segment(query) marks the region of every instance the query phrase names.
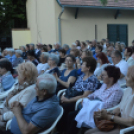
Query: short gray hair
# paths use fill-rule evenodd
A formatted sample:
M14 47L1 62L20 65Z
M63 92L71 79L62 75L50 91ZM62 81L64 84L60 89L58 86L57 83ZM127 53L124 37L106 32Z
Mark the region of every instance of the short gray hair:
M25 46L21 46L21 49L22 47L25 51L26 50Z
M64 48L68 48L69 50L69 45L68 44L64 44L63 47Z
M125 48L126 46L124 42L120 42L120 45L124 45Z
M39 81L38 84L39 90L41 90L46 89L49 95L50 94L54 94L56 92L57 82L54 76L50 74L46 73L46 74L41 75L36 79Z
M116 50L112 52L113 55L114 53L115 57L119 57L122 58L122 55L120 51L118 50Z
M49 55L49 53L47 52L42 52L41 56L42 54L47 61L48 61Z
M14 53L16 51L12 48L8 48L7 51L10 52Z
M60 46L62 45L58 42L55 44L58 44Z
M59 58L56 54L52 53L49 55L49 59L50 57L56 64L56 66L59 62Z
M21 56L23 52L21 51L23 50L15 50L15 53L17 53Z

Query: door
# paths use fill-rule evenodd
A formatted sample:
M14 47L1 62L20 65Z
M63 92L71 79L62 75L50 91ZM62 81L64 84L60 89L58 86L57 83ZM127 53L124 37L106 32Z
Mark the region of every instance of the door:
M128 46L128 26L123 24L108 24L107 27L107 33L108 35L107 36L110 42L111 41L116 42L116 41L120 41L125 42L126 46Z

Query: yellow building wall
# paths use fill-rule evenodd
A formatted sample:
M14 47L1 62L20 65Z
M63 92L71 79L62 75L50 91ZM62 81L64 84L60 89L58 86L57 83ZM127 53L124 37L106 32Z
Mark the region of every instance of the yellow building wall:
M65 10L62 16L61 17L61 28L62 40L62 44L66 43L70 45L77 40L77 39L82 41L95 39L95 25L97 25L97 40L99 41L103 38L107 38L107 24L127 24L128 26L128 44L131 45L131 42L134 38L134 11L128 11L124 10L123 12L121 9L121 15L119 18L115 19L114 20L114 16L117 10L103 9L101 9L79 8L78 16L76 20L75 18L75 14L76 8L65 8ZM58 4L56 0L27 0L27 9L28 27L31 31L31 39L33 43L37 43L39 42L45 44L51 43L52 44L58 41L59 41L58 28L58 17L62 9Z
M31 31L28 29L12 29L12 40L13 48L17 48L18 50L19 46L25 46L27 44L31 43Z

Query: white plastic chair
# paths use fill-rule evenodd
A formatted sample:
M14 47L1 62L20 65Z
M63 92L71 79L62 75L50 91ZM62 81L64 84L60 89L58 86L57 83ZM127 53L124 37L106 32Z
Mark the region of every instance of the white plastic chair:
M62 89L64 90L60 90L57 95L57 96L59 99L62 94L65 95L65 91L68 89Z
M3 98L7 97L8 94L14 89L15 85L18 81L18 79L16 79L15 82L11 88L12 89L10 89L7 91L1 92L0 95L0 100L5 99Z
M123 129L120 130L120 134L125 134L134 130L134 126L130 127Z
M56 126L58 122L61 118L63 114L64 111L62 107L60 107L61 111L59 116L58 116L56 120L52 125L52 126L43 132L39 133L40 134L48 134L52 132ZM6 130L9 130L10 129L11 121L13 120L9 120L6 125Z

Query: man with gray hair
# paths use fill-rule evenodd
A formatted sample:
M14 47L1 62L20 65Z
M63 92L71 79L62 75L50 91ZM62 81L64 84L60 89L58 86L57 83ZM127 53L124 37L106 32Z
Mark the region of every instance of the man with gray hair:
M69 55L70 53L70 49L68 44L64 44L63 47L63 48L66 52L66 55Z
M120 85L126 83L125 77L127 74L128 69L128 65L126 61L122 60L122 55L120 51L116 50L114 51L113 51L111 56L112 58L113 64L120 69L121 75L120 76L120 80L119 78L118 82Z
M12 106L12 110L15 116L12 120L11 125L11 130L10 128L11 133L16 134L35 134L40 132L49 128L57 118L59 116L60 112L60 108L59 101L56 95L55 95L57 84L57 82L54 76L49 74L43 74L45 75L40 75L37 79L36 85L35 88L37 96L23 109L22 108L21 104L18 102L14 102Z

